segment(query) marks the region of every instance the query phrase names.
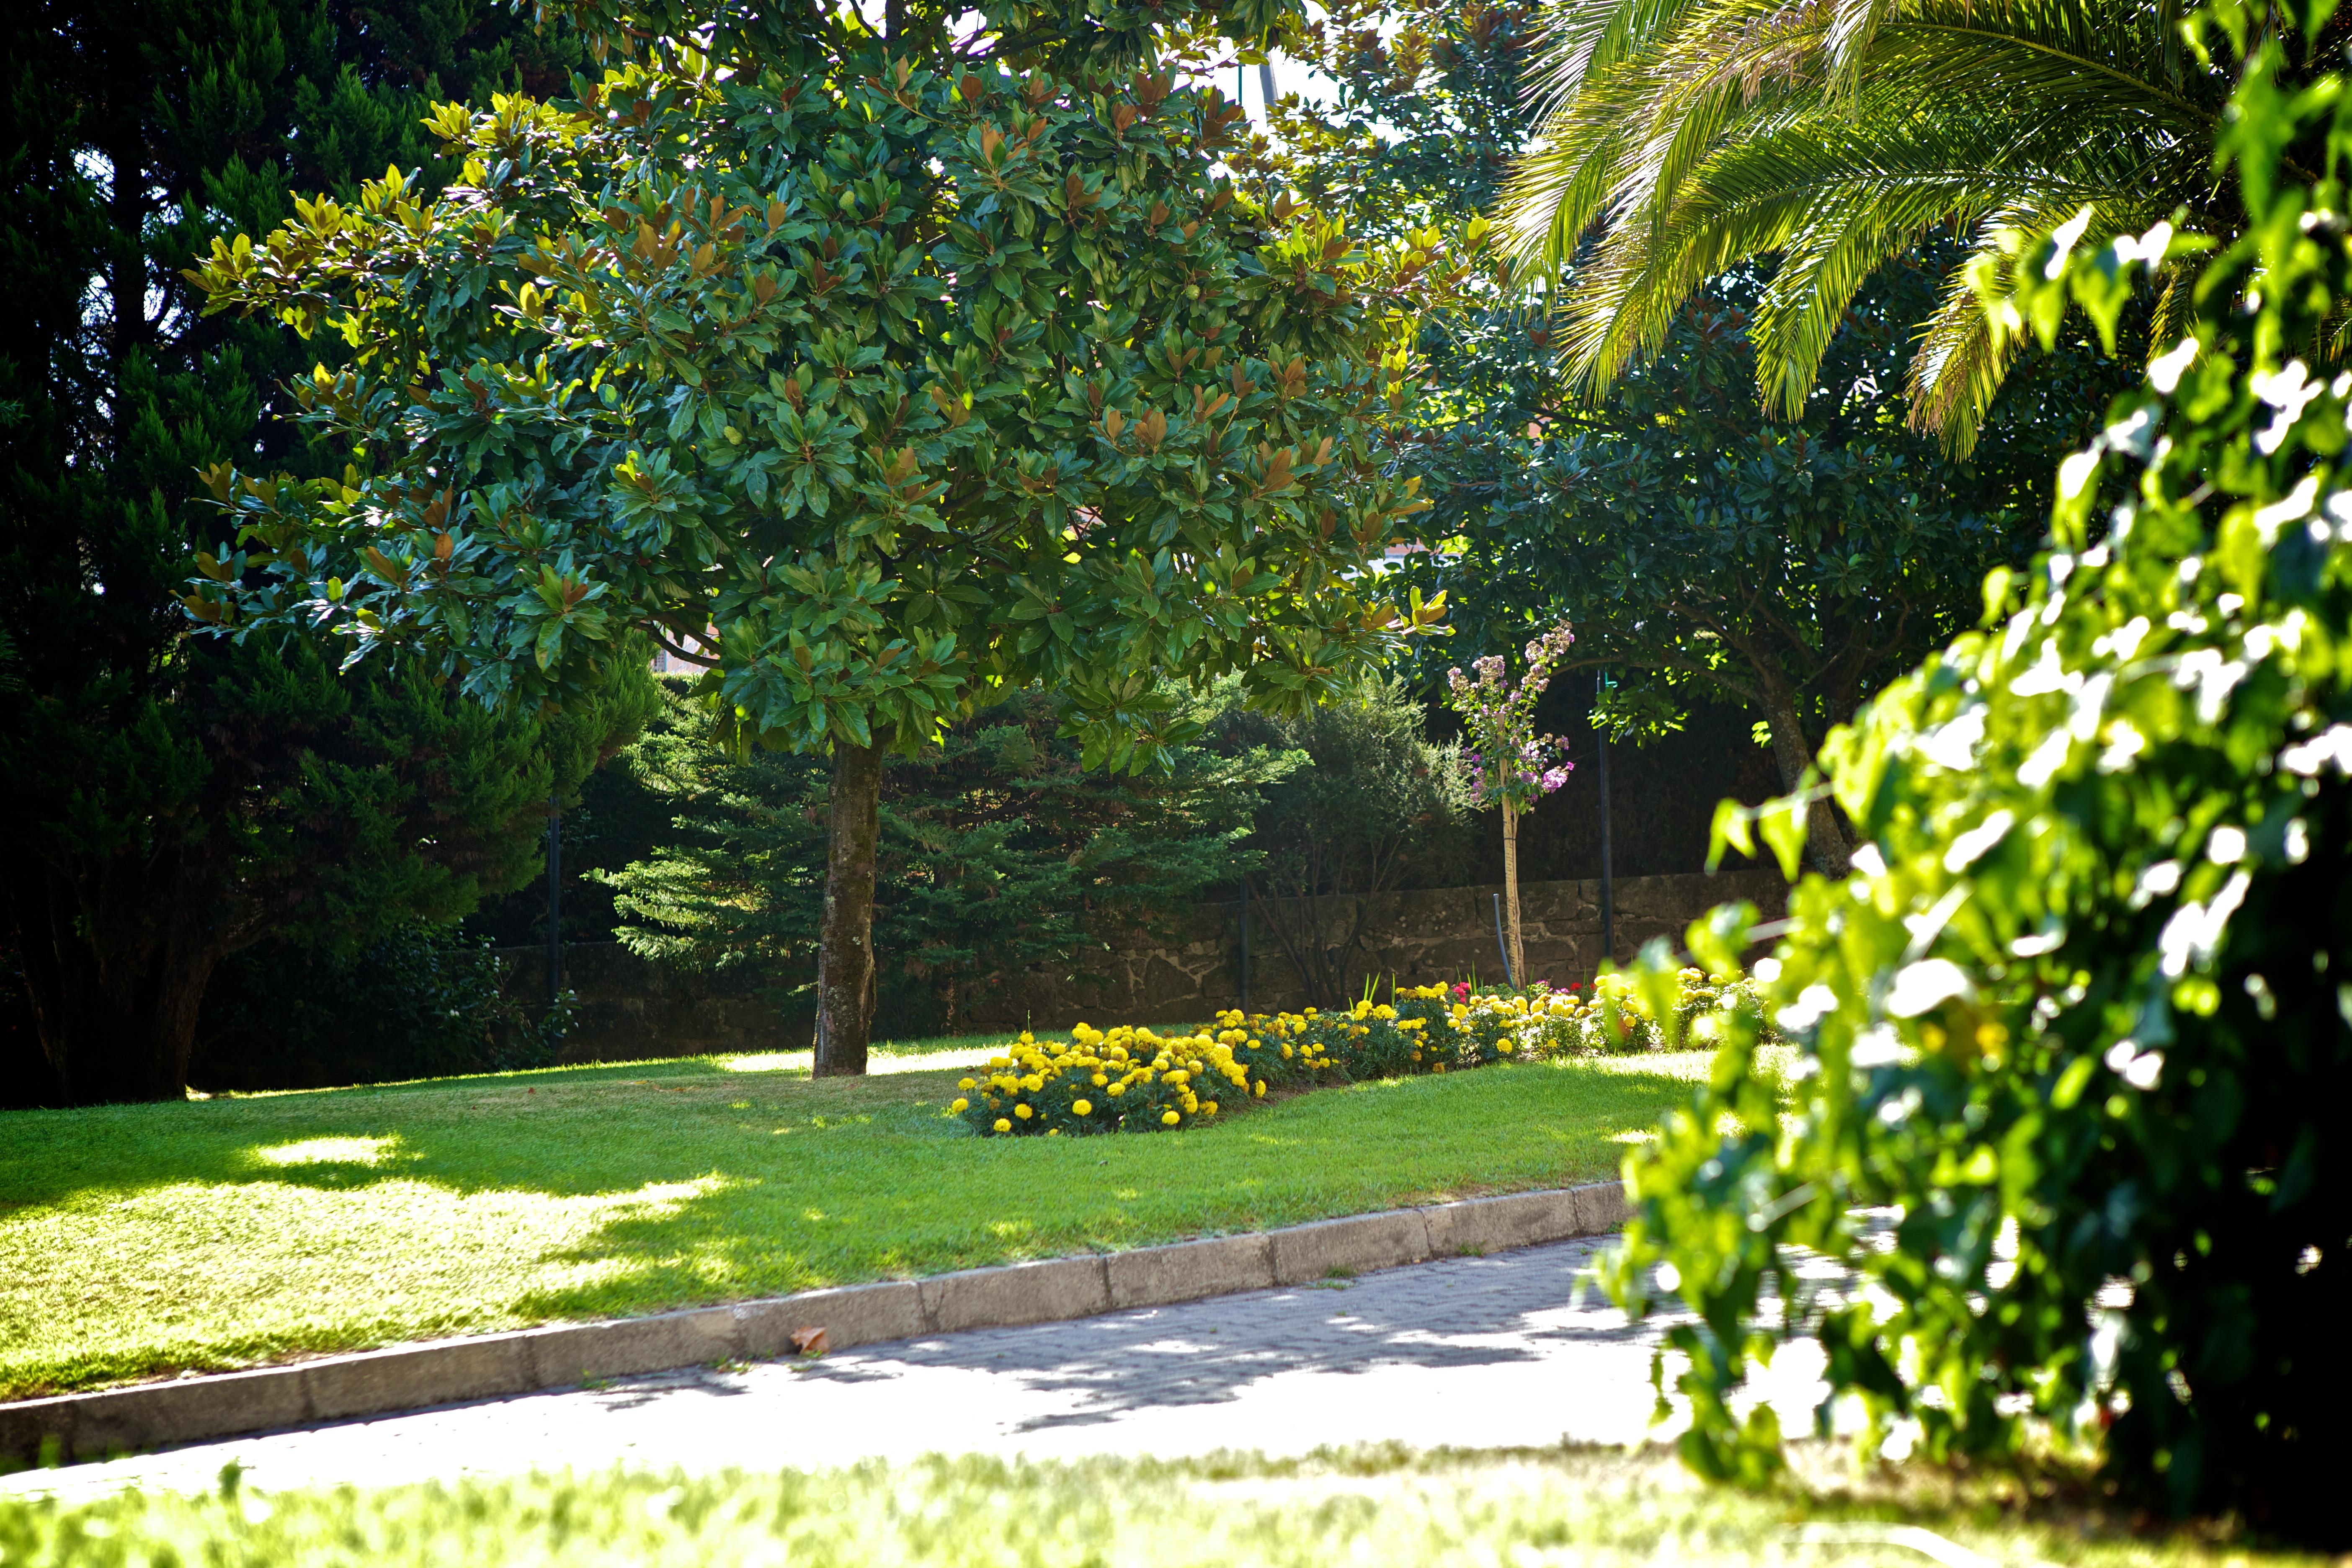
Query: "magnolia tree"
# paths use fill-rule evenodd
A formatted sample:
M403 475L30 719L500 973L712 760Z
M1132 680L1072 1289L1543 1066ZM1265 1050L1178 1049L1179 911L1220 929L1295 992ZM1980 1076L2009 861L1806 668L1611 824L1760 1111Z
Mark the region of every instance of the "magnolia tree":
M1575 640L1565 622L1524 647L1525 670L1516 685L1509 679L1502 654L1474 659L1475 679L1457 667L1448 671L1449 706L1463 719L1473 750L1465 754L1475 800L1500 806L1502 826L1507 951L1514 982L1524 984L1526 974L1517 879L1517 822L1546 795L1564 785L1574 765L1566 756L1568 742L1559 737L1535 733L1534 710L1552 672Z
M352 345L349 365L297 383L303 417L353 454L341 480L306 486L222 468L209 477L237 539L199 563L188 609L225 635L324 631L361 656L396 643L485 702L570 703L638 627L694 666L734 742L830 753L834 769L819 972L818 1072L861 1072L876 971L871 935L880 761L1013 689L1050 692L1089 766L1150 767L1190 733L1169 687L1236 674L1254 701L1280 710L1314 702L1439 613L1379 602L1374 566L1397 523L1426 504L1383 470L1379 431L1409 405L1411 310L1462 282L1426 231L1376 255L1286 198L1238 200L1219 163L1241 111L1156 69L1174 30L1260 38L1287 15L1280 4L1009 6L979 23L959 5L893 0L878 26L852 8L589 4L573 8L612 68L561 102L503 97L488 114L444 105L430 123L463 174L432 201L395 170L347 206L320 199L265 241L218 245L199 275L213 310L264 311Z

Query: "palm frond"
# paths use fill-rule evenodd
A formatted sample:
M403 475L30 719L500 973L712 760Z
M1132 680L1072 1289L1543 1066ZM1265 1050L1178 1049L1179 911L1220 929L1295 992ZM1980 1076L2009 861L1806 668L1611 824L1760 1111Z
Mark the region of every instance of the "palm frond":
M1873 272L1938 224L1966 232L1997 222L2057 221L2089 205L2103 237L2187 207L2193 216L2214 205L2209 150L2226 82L2184 69L2172 33L2174 0L1565 0L1548 20L1546 126L1506 191L1506 234L1526 261L1557 279L1568 354L1588 390L1605 386L1633 356L1657 346L1689 293L1728 267L1777 252L1781 261L1755 325L1759 384L1777 407L1800 406L1853 294ZM1969 443L2009 360L1979 339L1954 277L1915 371L1922 416Z
M1966 457L1974 447L1984 413L1997 395L2010 364L2024 351L2023 340L2016 335L1998 339L1979 299L1963 277L1957 273L1947 279L1938 308L1927 324L1911 364L1911 418L1914 426L1940 432L1947 450L1956 457Z

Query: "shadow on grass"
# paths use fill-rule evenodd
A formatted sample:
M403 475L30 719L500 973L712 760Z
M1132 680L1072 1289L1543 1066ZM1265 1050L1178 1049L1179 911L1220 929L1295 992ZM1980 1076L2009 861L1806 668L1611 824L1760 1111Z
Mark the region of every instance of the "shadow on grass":
M465 1193L517 1188L564 1195L618 1192L709 1173L719 1163L746 1163L754 1175L772 1166L783 1138L882 1126L896 1136L953 1138L963 1131L938 1115L953 1091L954 1069L815 1082L791 1071L729 1073L701 1059L676 1062L425 1081L409 1085L216 1099L202 1101L0 1113L0 1213L124 1197L165 1185L268 1183L341 1189L398 1180L422 1180Z

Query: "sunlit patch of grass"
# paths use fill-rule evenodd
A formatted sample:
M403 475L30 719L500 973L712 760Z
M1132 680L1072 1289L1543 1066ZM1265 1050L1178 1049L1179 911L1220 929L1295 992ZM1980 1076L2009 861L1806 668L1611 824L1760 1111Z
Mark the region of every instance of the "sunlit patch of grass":
M275 1166L339 1163L380 1167L388 1161L397 1148L396 1137L323 1137L298 1141L254 1151L254 1158L261 1163Z
M1631 1134L1681 1100L1702 1058L1687 1054L1507 1067L1299 1095L1184 1134L1019 1141L975 1140L944 1110L961 1071L952 1066L845 1079L673 1063L629 1064L175 1104L0 1113L0 1398L429 1337L611 1316L1288 1224L1414 1203L1612 1175Z
M1660 1449L1416 1453L1386 1447L1272 1460L1243 1453L1178 1461L1110 1458L1039 1464L970 1456L831 1471L712 1475L629 1471L404 1487L184 1497L134 1492L79 1505L0 1499L0 1536L15 1562L162 1562L506 1568L895 1563L1199 1568L1234 1563L1412 1568L1442 1563L1622 1568L1664 1562L1811 1568L1917 1568L1926 1562L2043 1563L2083 1568L2202 1568L2202 1564L2324 1563L2326 1559L2271 1552L2227 1524L2137 1529L2070 1481L1898 1470L1863 1478L1816 1464L1759 1493L1698 1485Z

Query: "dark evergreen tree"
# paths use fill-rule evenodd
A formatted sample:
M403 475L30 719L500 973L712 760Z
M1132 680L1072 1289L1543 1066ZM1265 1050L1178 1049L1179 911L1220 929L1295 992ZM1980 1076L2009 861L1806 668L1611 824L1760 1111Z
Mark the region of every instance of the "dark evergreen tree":
M0 258L11 295L0 320L0 617L15 635L9 679L0 684L1 940L21 981L34 1026L0 1028L0 1104L173 1097L183 1089L201 994L222 956L276 932L349 947L400 918L454 919L481 894L530 875L549 791L571 789L626 727L642 694L601 693L545 732L541 715L497 719L423 678L390 668L344 679L316 648L192 639L179 595L219 514L190 503L199 468L231 458L312 474L339 471L341 454L306 447L286 420L281 384L326 352L263 323L203 317L183 270L218 236L266 231L291 212L291 192L345 191L394 162L436 173L419 120L433 99L561 79L572 50L487 0L401 0L380 5L293 0L47 0L19 15L0 43Z
M1167 772L1141 777L1084 769L1078 742L1059 734L1052 702L1028 690L948 727L937 746L886 760L881 783L874 942L879 984L893 1009L950 1030L984 1006L988 995L1035 971L1058 980L1082 976L1111 940L1184 913L1202 889L1231 879L1256 857L1240 852L1261 783L1282 769L1262 755L1220 756L1194 746L1173 747ZM653 855L600 879L616 889L622 940L636 952L693 968L753 967L781 996L806 980L818 945L825 878L829 771L821 757L754 749L737 758L714 742L712 716L678 681L663 718L620 763L668 806L671 824Z

